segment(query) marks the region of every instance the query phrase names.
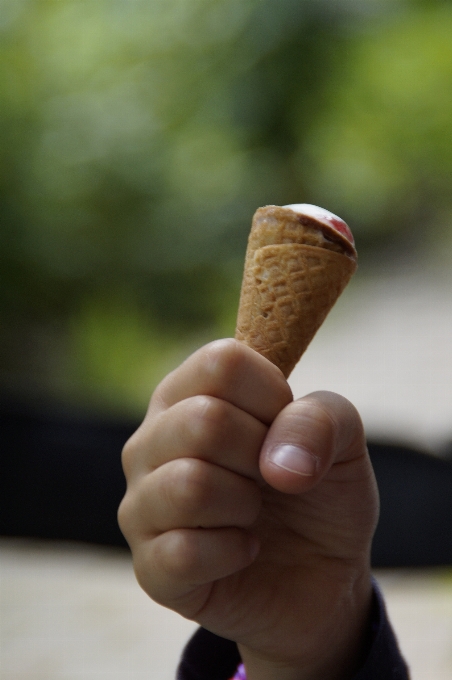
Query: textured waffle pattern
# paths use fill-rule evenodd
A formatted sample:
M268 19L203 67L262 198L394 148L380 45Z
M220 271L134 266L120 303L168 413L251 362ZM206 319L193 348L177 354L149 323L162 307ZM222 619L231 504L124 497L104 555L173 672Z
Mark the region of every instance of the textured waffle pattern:
M278 366L287 378L298 361L356 269L356 261L346 255L320 247L287 241L287 229L279 224L281 215L279 213L276 226L280 236L286 232L282 244L260 245L274 239L264 223L264 233L259 240L252 230L247 253L236 331L236 338L244 342ZM274 221L272 214L269 221Z

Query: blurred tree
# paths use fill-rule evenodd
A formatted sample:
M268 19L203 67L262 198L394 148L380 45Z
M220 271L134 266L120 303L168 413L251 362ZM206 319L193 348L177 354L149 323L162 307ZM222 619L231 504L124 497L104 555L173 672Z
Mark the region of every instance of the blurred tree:
M367 32L349 43L346 63L341 66L341 75L326 87L325 96L333 100L333 105L322 108L309 130L302 128L299 135L299 166L305 185L317 200L323 199L337 206L338 212L353 224L363 246L367 243L375 246L382 237L425 248L437 237L444 243L451 231L451 209L450 178L452 174L452 43L452 8L450 4L433 2L425 9L401 15L372 31L372 40ZM310 174L303 172L308 160Z
M95 398L104 403L140 406L152 385L182 353L202 339L233 332L242 263L251 216L258 205L303 201L321 203L350 221L362 252L383 238L390 241L415 225L418 240L438 225L449 225L451 202L448 187L452 157L450 126L452 9L445 3L402 3L307 0L97 0L0 0L0 150L1 384Z

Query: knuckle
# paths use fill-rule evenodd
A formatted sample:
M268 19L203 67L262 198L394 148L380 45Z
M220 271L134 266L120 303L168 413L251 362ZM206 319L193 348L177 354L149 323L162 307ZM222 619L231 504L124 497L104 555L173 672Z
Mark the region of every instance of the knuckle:
M183 507L186 518L197 516L205 510L209 508L213 502L213 496L210 472L210 465L198 459L189 458L174 461L171 479L166 488L168 499L172 506Z
M364 450L365 446L365 436L364 427L359 412L349 400L338 394L326 391L321 391L310 394L306 399L312 402L318 414L318 420L323 420L329 429L336 448L347 451L350 447L355 448L359 451Z
M172 380L175 370L173 370L165 376L165 377L155 388L152 394L150 399L148 413L154 408L158 410L165 405L165 395Z
M129 494L126 493L119 506L117 513L117 520L121 531L126 539L129 540L132 535L133 531L133 520L134 514Z
M124 473L127 478L129 476L133 468L138 454L139 442L139 435L137 431L129 438L123 447L121 455L121 460Z
M317 401L319 407L323 409L329 416L336 425L338 422L359 428L363 426L360 415L355 406L345 397L336 393L327 391L315 392L310 396Z
M227 338L212 342L207 348L207 355L206 367L215 382L233 379L242 368L246 359L246 348L238 341L232 338Z
M196 441L201 440L207 448L212 446L218 437L222 435L229 420L229 405L221 399L214 397L202 395L193 397L192 402L192 412L189 421L189 426Z
M323 404L314 398L306 398L295 403L293 417L295 428L297 412L302 416L303 420L311 426L316 427L326 432L330 433L335 425L335 422L329 410L325 408Z
M150 541L141 541L134 545L132 551L134 573L138 583L145 592L157 603L167 606L172 598L171 594L178 584L185 581L189 577L196 574L200 564L200 556L192 537L184 530L173 530Z
M200 568L201 561L199 548L195 539L196 534L193 532L181 531L174 531L166 551L165 560L165 566L170 575L176 578L186 577L194 574L197 574Z
M154 469L154 462L156 450L156 432L158 434L159 422L162 417L162 414L150 421L145 420L126 442L122 448L121 457L122 467L126 478L129 482L135 472L142 467L145 461L147 468Z

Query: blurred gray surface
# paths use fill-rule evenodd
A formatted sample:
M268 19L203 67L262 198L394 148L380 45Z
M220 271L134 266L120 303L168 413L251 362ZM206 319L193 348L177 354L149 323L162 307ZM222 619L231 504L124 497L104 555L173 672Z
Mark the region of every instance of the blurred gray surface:
M180 652L195 625L150 600L140 588L135 580L130 559L126 553L71 544L36 543L18 540L3 540L0 544L1 595L1 638L0 667L2 680L97 680L101 678L112 680L173 680L175 668Z

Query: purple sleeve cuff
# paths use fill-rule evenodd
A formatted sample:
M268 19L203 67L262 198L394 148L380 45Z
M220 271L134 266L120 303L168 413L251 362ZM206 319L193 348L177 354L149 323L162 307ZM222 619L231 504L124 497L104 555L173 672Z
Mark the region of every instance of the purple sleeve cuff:
M177 673L177 680L230 680L237 674L237 679L247 678L240 667L241 662L236 643L217 636L204 629L200 628L195 633L185 648ZM362 667L350 680L405 680L409 680L409 675L407 667L402 657L393 631L387 616L386 610L382 596L378 586L374 580L374 599L371 623L372 629L372 640L367 657Z
M247 680L246 675L246 671L244 666L245 665L241 663L238 668L235 675L234 676L231 680Z

